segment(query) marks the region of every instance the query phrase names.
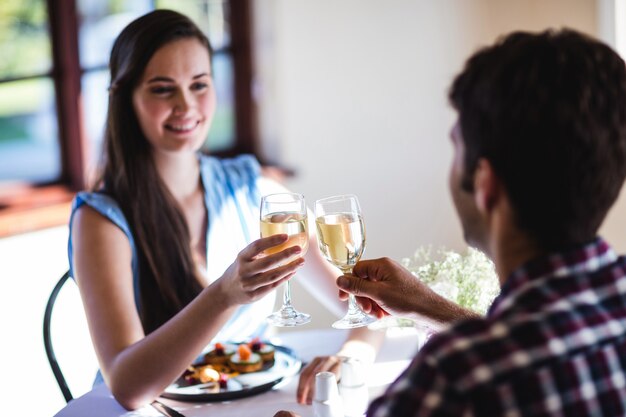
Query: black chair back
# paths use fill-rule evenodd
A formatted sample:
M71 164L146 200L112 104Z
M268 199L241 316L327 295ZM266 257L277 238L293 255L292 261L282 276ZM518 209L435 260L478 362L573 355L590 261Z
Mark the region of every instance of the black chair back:
M50 295L45 309L43 325L43 339L47 357L54 376L67 403L74 398L68 386L57 360L52 343L51 334L51 322L54 306L58 295L61 290L70 277L69 270L61 277L53 289Z

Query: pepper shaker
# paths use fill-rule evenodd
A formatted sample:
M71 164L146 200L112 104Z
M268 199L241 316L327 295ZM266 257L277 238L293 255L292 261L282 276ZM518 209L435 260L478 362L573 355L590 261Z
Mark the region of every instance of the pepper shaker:
M341 363L341 379L339 385L339 392L343 403L344 415L347 417L359 417L363 416L367 409L369 399L369 395L367 387L365 383L364 370L363 364L359 360L352 358L344 358Z
M343 409L341 399L339 395L336 378L334 374L330 372L321 372L316 374L315 387L315 397L313 403L313 408L315 417L343 417Z

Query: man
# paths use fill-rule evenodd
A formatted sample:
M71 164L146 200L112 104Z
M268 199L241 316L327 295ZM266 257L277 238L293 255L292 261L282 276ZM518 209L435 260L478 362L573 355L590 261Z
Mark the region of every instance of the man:
M476 317L433 294L398 264L387 259L363 261L354 268L354 276L341 276L336 282L341 289L366 298L373 314L421 315L439 323L455 323L429 340L406 370L383 395L371 404L367 416L625 416L626 408L626 258L618 256L596 232L617 197L626 176L626 66L609 47L571 30L537 33L514 33L473 55L451 86L450 101L460 116L451 133L454 150L449 186L468 243L483 250L494 261L502 289L485 318Z

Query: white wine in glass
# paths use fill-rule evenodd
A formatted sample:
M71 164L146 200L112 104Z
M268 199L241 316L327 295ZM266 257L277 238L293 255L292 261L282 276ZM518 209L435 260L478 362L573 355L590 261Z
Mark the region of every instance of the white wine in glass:
M326 259L341 270L343 274L351 274L353 268L364 252L366 239L364 223L357 198L353 195L343 195L326 198L316 201L315 206L316 228L319 248ZM376 321L376 319L364 313L357 304L354 295L349 294L348 313L341 319L332 324L334 328L343 329L365 326Z
M289 193L279 193L261 197L260 223L261 237L266 237L278 234L286 234L290 237L285 243L268 249L264 253L268 255L274 254L293 246L300 246L302 250L300 256L304 256L308 248L309 240L307 210L304 198L301 194ZM271 324L281 327L292 327L308 323L312 319L309 314L298 312L292 305L291 301L290 280L284 284L283 302L282 307L277 311L271 314L267 319Z

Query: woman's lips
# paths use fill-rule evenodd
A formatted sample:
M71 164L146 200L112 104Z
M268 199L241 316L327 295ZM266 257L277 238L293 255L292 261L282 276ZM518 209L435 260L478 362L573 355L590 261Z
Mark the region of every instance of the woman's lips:
M200 121L188 121L190 122L169 123L165 125L165 128L170 131L177 133L187 133L192 131L199 125Z

